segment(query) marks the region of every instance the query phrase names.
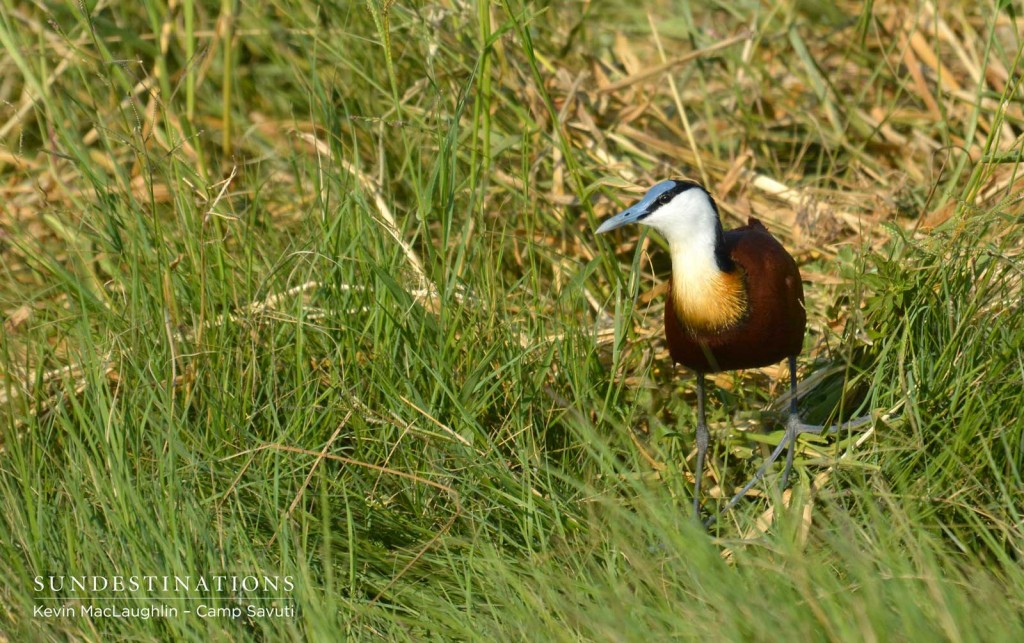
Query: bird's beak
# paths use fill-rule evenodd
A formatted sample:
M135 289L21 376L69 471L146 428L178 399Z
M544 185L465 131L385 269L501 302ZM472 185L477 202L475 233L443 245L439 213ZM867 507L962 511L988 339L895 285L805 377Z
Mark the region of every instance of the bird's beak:
M602 223L594 234L601 234L624 226L630 224L635 223L641 219L647 210L647 205L643 200L624 211L608 219Z

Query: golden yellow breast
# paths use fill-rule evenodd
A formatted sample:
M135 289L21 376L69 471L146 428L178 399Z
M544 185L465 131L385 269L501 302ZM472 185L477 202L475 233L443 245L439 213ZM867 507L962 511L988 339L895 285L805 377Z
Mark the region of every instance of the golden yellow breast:
M743 277L740 270L728 273L720 272L711 277L697 281L689 280L685 277L674 276L672 286L672 302L677 318L690 331L696 333L720 332L740 322L747 313L747 296Z

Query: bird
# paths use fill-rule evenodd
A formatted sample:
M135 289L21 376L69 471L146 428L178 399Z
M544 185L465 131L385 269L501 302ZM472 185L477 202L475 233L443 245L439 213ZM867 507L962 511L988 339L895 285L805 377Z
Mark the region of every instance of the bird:
M724 231L717 205L710 193L697 181L670 178L655 184L636 204L604 221L594 232L600 235L633 223L650 226L664 237L670 252L672 272L665 304L664 327L671 360L695 372L697 389L696 463L693 508L698 523L701 518L700 489L709 436L705 412L705 376L712 373L762 367L788 360L791 392L790 413L783 439L743 489L735 495L722 511L728 510L753 487L784 449L788 450L781 483L784 489L792 468L796 435L809 426L799 422L797 403L797 357L801 351L806 330L806 314L801 274L794 258L757 218L750 217L746 225ZM713 515L704 525L715 521Z

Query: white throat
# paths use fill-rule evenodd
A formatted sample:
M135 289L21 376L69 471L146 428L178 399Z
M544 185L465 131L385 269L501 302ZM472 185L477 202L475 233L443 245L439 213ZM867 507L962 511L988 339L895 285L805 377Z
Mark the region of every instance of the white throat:
M702 301L713 296L718 283L717 277L722 273L715 256L716 235L714 228L708 234L684 239L668 239L672 265L673 296L680 302L700 300Z
M702 297L716 282L715 277L721 273L715 254L719 225L718 215L707 193L697 187L682 193L648 217L643 222L659 231L668 242L672 261L674 289L680 294L689 293Z
M672 303L676 317L691 333L710 333L719 332L736 324L748 310L744 281L737 271L724 272L719 265L716 253L720 227L716 210L707 194L692 188L693 198L683 198L689 193L683 193L667 205L668 213L654 222L668 241L672 260ZM650 218L656 218L657 211Z

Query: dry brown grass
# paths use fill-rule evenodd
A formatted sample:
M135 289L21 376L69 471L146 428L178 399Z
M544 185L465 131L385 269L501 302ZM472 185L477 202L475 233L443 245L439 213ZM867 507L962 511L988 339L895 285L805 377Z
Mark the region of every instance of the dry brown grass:
M508 13L496 5L490 9L490 31L504 30L486 63L486 115L465 110L463 127L478 130L487 194L483 222L514 207L555 213L524 242L558 249L548 256L555 291L573 274L564 261L588 261L597 256L589 217L574 218L582 210L603 218L629 197L627 185L641 189L667 176L683 175L704 181L716 196L730 226L754 215L764 220L802 262L817 336L844 328L850 309L834 306L838 248L880 247L890 236L880 224L889 222L920 234L993 206L1017 216L1024 182L1017 168L1024 124L1017 67L1022 19L965 4L938 10L934 3L876 2L867 16L858 2L822 9L800 4L739 16L714 7L676 16L671 3L653 4L646 13L586 2L543 10L531 20L538 42L532 62ZM3 286L6 332L14 337L45 299L26 304L25 295L45 284L45 257L79 275L101 299L108 274L116 271L107 252L90 253L97 181L116 185L135 205L166 214L189 198L206 219L223 218L229 244L238 221L237 205L259 183L264 194L262 205L278 226L295 228L317 202L338 197L296 190L302 179L272 160L292 158L321 168L341 164L375 199L389 233L405 250L416 287L431 289L415 249L405 242L379 191L395 196L408 190L382 179L381 169L364 172L344 159L333 160L324 126L312 120L271 113L272 102L261 102L225 130L224 106L200 103L190 126L180 97L189 74L200 89L218 80L211 66L224 50L273 37L257 23L216 21L193 33L199 50L190 61L173 57L181 36L180 15L171 14L159 33L139 33L139 41L156 46L161 56L122 61L105 99L75 87L76 75L103 71L83 24L61 28L43 13L20 9L12 16L24 31L41 37L23 56L49 64L46 75L27 74L19 57L0 58L6 114L0 132L8 142L0 161L0 254L7 268ZM400 101L402 114L352 114L339 125L341 134L363 142L365 168L386 157L393 135L428 129L452 113L428 94L422 81L405 86ZM478 18L467 5L438 5L421 20L402 12L402 31L426 35L429 64L454 63L434 81L458 87L471 60L460 37ZM665 262L655 253L642 258L645 311L634 330L642 337L657 335L647 320L660 318ZM197 170L199 182L169 183L176 173L148 171L154 158L168 158ZM523 140L527 145L492 156L487 146L499 138ZM423 43L389 42L398 61ZM609 319L598 294L587 290L594 314ZM66 367L62 343L55 341L56 371ZM31 362L29 347L14 345L20 363ZM225 141L230 154L194 141ZM519 258L522 236L504 240ZM98 106L97 114L81 113L74 101ZM248 182L237 177L247 166L260 168ZM308 37L330 41L332 33L308 31ZM116 35L102 41L113 50L122 42ZM405 72L414 77L422 69L415 62ZM10 375L24 382L29 370ZM65 307L58 293L51 305Z

